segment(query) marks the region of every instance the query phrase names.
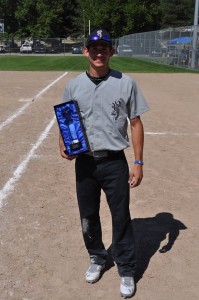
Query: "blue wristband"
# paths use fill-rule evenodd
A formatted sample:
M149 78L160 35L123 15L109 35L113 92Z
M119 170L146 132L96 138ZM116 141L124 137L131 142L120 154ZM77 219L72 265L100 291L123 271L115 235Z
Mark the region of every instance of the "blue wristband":
M134 163L134 164L143 165L144 165L144 162L139 160L135 160Z

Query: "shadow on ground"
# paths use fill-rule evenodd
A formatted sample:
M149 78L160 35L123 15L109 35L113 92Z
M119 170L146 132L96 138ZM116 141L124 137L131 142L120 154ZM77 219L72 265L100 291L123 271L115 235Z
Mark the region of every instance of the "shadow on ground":
M175 219L171 213L165 212L161 212L163 213L159 213L153 217L145 218L137 218L132 221L136 245L137 269L135 280L137 283L141 279L149 264L150 260L154 254L158 251L161 253L165 253L168 251L170 251L173 246L175 241L179 235L181 230L188 229L181 221ZM160 248L160 243L167 238L166 242L164 246Z
M136 218L132 220L132 225L134 233L136 248L136 253L137 265L135 277L136 284L142 277L148 267L150 261L154 254L158 251L163 254L171 250L176 240L180 233L180 230L184 230L188 228L180 221L175 219L171 213L166 212L162 212L157 214L153 217L143 218ZM106 266L102 273L103 273L115 266L113 258L111 254L111 244L108 249L108 256ZM160 243L165 240L165 244L160 248Z

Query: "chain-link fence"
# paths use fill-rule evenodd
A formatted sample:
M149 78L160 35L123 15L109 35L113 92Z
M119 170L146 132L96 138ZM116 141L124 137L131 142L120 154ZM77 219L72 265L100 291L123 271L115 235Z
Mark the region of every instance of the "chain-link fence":
M191 59L193 48L192 49L193 26L188 27L172 28L163 30L148 32L132 34L124 36L118 39L117 52L119 56L125 56L134 57L145 60L176 66L190 67L191 63ZM199 38L198 36L197 45L196 61L195 63L196 67L199 67Z
M192 49L193 26L188 27L172 28L163 30L126 35L114 41L114 45L116 48L116 53L120 56L127 56L169 65L187 67L191 67L191 62L193 47ZM8 54L12 55L17 53L40 54L63 54L68 53L81 54L83 49L84 42L84 38L80 39L60 38L22 38L18 36L10 36L2 32L0 34L0 53ZM196 68L199 68L199 38L198 36L197 45L197 52L195 56L196 58L195 64Z

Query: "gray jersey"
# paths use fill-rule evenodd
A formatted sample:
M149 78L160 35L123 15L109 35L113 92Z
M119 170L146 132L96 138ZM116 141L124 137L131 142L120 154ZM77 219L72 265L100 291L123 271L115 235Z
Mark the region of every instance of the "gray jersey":
M78 103L88 139L90 144L91 150L113 150L115 151L124 149L129 146L129 141L127 131L128 123L128 119L132 119L149 110L149 108L140 90L133 79L123 73L113 70L112 69L105 79L97 85L92 82L86 74L86 72L81 74L74 79L70 80L64 92L63 101L66 102L70 100L76 100Z

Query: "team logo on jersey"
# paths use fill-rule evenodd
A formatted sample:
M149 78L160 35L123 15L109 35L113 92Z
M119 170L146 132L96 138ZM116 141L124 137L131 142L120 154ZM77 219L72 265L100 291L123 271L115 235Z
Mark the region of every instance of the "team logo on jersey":
M102 30L98 30L97 33L97 34L101 39L102 37Z
M114 117L114 120L117 120L119 116L121 104L121 100L120 102L119 100L112 103L113 112L112 110L111 115L115 116Z

